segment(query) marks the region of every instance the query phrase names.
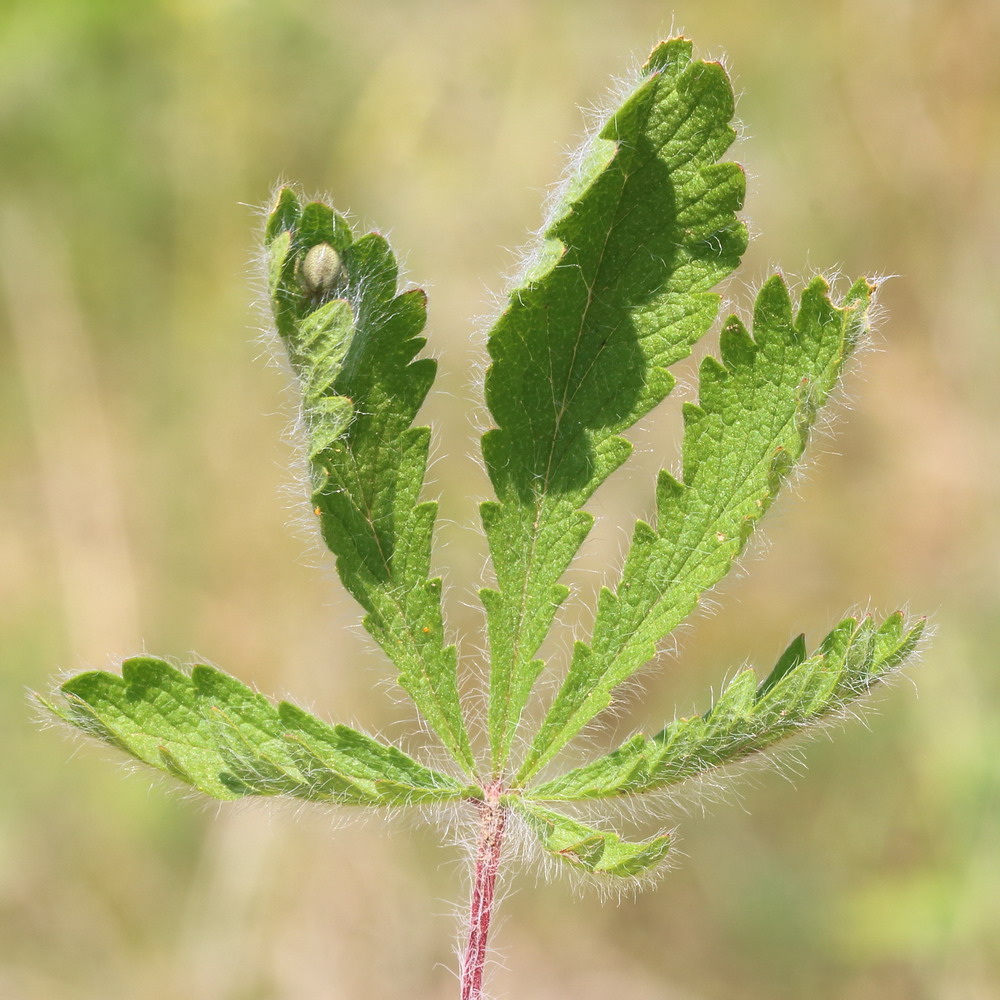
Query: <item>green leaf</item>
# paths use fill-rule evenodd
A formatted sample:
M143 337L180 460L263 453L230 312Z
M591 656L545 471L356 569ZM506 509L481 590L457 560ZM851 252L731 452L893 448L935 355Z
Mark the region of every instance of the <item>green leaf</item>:
M517 813L522 817L548 853L561 861L594 874L633 877L648 872L663 862L669 852L671 839L668 835L661 835L639 843L623 841L616 833L595 829L565 815L532 802L512 797L511 804Z
M844 715L851 703L867 694L912 653L925 627L923 619L909 626L898 611L878 626L871 616L861 621L846 618L824 639L812 657L805 657L800 638L795 641L765 680L758 685L755 673L747 669L736 676L711 708L702 717L677 719L653 737L635 735L615 751L525 792L533 799L573 801L655 791L719 767L740 762L812 727Z
M799 634L789 645L778 661L774 668L762 684L760 690L762 695L789 672L799 666L807 657L807 649L804 634Z
M332 726L288 702L273 702L211 666L182 671L148 656L124 662L121 675L90 671L68 680L45 707L61 719L143 763L219 800L268 795L362 807L452 803L480 817L462 995L478 996L506 820L516 814L550 855L578 871L634 879L662 864L672 844L668 834L633 843L558 811L566 803L650 794L767 752L783 741L841 718L914 651L924 623L844 619L811 654L798 635L763 681L750 669L738 673L700 717L677 719L655 735L637 734L611 752L548 781L538 775L611 702L615 689L656 655L657 646L729 571L806 447L812 427L866 326L873 285L861 279L836 303L822 278L809 283L796 308L780 275L767 282L756 300L751 334L735 316L723 323L718 354L701 362L698 404L685 404L681 470L658 475L653 518L637 522L619 580L600 592L590 639L576 643L562 684L537 731L528 732L524 716L543 664L538 654L569 591L562 578L594 522L584 507L632 451L624 433L673 391L672 369L716 322L719 284L733 272L746 246L743 169L724 159L734 137L732 87L720 65L694 60L690 42L677 37L656 47L627 98L589 139L556 197L535 248L489 336L485 394L493 425L483 436L482 453L496 496L480 508L496 582L482 591L491 659L484 727L492 758L480 776L459 696L456 648L445 640L441 579L430 576L437 504L422 500L431 432L415 423L435 377L435 362L422 356L427 301L421 289L400 290L395 254L379 233L358 234L330 206L281 190L267 220L264 235L270 306L300 394L312 507L345 587L364 609L364 625L396 666L399 682L455 763L454 775L432 770L399 749L343 725Z
M721 362L708 355L700 367L700 402L684 407L683 483L662 471L658 481L656 527L638 521L618 586L601 592L591 643L576 642L568 674L519 773L518 781L526 781L611 701L612 690L656 655L656 644L695 608L701 595L726 575L805 447L818 411L836 384L845 362L865 328L872 285L858 280L839 307L830 302L826 281L817 277L804 292L796 316L784 281L777 275L765 284L755 303L753 339L737 317L728 319L721 336Z
M294 705L273 703L229 675L209 666L197 665L189 675L158 659L143 657L124 661L121 676L97 670L76 675L60 687L61 701L38 700L64 720L142 762L167 773L213 797L226 800L253 795L285 795L315 801L374 806L451 801L483 795L479 790L423 766L399 750L345 726L330 726Z
M429 428L411 426L435 376L435 362L429 359L412 360L424 345L425 295L419 288L397 294L397 265L387 242L375 232L356 239L346 221L323 203L300 205L292 192L284 188L271 214L265 231L273 314L302 392L302 420L308 436L314 507L343 583L367 612L363 624L399 669L399 681L457 762L471 773L474 763L458 697L455 647L445 643L441 606L441 580L429 577L436 503L419 501L426 471Z
M709 290L734 270L746 245L746 228L735 218L744 198L744 176L738 164L717 162L732 142L733 92L720 65L691 60L691 43L676 38L657 47L644 69L640 85L588 146L555 207L537 255L490 334L486 398L496 426L483 437L483 455L498 499L480 508L496 576L496 590L483 590L492 660L488 725L496 772L503 770L519 718L543 663L534 657L568 591L558 581L591 527L593 517L580 509L601 482L625 460L632 447L620 434L661 401L675 384L667 368L685 356L716 318L719 296Z

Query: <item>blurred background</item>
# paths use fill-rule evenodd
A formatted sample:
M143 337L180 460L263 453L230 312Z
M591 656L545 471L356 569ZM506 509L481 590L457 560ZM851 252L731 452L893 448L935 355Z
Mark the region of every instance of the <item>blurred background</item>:
M733 69L746 134L735 151L750 176L746 214L756 235L741 273L724 291L740 307L777 260L794 276L836 264L845 274L890 273L877 345L849 380L833 437L819 439L807 474L773 512L742 576L713 594L717 615L696 617L613 727L617 734L705 707L709 689L746 660L766 670L797 631L816 641L847 607L930 612L938 634L910 679L879 698L870 719L807 747L793 783L766 771L741 792L678 809L681 862L656 891L617 903L531 870L510 870L490 989L496 997L653 1000L986 1000L1000 996L1000 674L995 651L1000 641L1000 308L996 291L1000 236L1000 6L987 0L702 1L675 8L644 0L471 0L337 2L219 0L5 0L0 18L0 989L3 1000L268 1000L453 997L457 922L465 892L461 850L421 824L342 823L343 815L262 804L209 808L143 775L125 777L109 752L42 731L24 695L68 670L109 667L135 651L209 660L272 693L405 741L413 720L384 682L389 668L356 627L357 614L301 520L286 381L260 337L254 256L260 211L277 179L293 179L391 235L412 280L430 287L430 341L441 375L425 413L436 429L433 491L443 497L438 561L447 585L449 621L473 667L482 627L472 595L485 559L471 503L488 492L475 456L483 320L584 122L580 111L674 26ZM600 520L574 579L586 598L619 558L634 516L649 509L651 473L676 455L676 401L636 429L637 456L593 501Z

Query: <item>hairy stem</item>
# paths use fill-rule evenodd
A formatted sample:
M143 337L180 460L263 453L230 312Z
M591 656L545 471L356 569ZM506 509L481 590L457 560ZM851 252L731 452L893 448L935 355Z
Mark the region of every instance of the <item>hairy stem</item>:
M486 799L479 804L480 818L480 830L478 838L470 909L468 941L461 968L461 1000L481 1000L483 975L488 934L494 906L496 878L501 855L507 808L500 803L501 784L496 782L486 788Z

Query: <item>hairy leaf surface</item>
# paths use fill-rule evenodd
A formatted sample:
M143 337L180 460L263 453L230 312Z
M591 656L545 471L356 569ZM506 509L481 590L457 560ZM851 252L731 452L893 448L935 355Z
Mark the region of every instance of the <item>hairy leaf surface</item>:
M716 318L719 297L709 290L735 268L746 245L746 228L735 218L744 198L744 175L737 164L717 162L732 142L733 94L721 66L692 60L690 42L676 38L656 48L644 68L642 82L591 143L557 203L534 265L516 288L490 336L485 397L497 426L483 437L483 455L498 499L480 508L496 576L496 589L483 590L492 659L488 724L495 769L503 770L520 716L542 664L534 657L568 591L558 582L594 520L580 508L602 481L624 461L632 448L620 434L661 401L674 385L667 367L684 357Z
M642 842L625 842L615 833L596 829L556 811L542 806L535 802L515 799L512 804L517 813L522 817L547 852L561 861L594 874L624 877L634 877L648 872L662 863L669 853L671 840L670 835L661 835Z
M737 317L728 319L721 336L721 362L708 355L701 364L699 403L684 406L683 483L662 471L658 482L656 527L639 520L617 589L601 590L591 643L576 642L569 672L519 773L519 781L529 778L611 701L612 690L654 657L657 643L694 609L701 594L725 576L803 450L818 411L835 386L845 361L866 327L871 288L863 279L855 284L840 307L831 303L825 281L818 277L805 290L796 316L784 281L776 275L761 290L754 309L753 339Z
M474 764L457 691L455 647L445 643L441 606L441 579L429 577L436 502L420 502L428 454L429 428L410 426L433 381L436 363L431 359L413 360L426 341L419 336L425 323L426 297L420 288L397 294L397 266L389 244L375 232L356 239L345 220L320 202L302 206L287 188L281 192L266 229L272 307L276 323L302 390L302 418L308 435L314 507L343 583L367 612L363 624L398 668L400 682L449 751L471 774Z
M189 675L158 659L143 657L124 661L121 675L100 671L81 673L62 685L60 703L42 702L64 720L146 764L170 774L202 792L222 800L254 795L283 795L349 805L383 806L459 800L482 792L424 766L398 749L343 725L331 726L288 702L274 703L216 668L198 664Z
M655 791L725 765L740 762L812 727L843 715L848 706L887 678L914 651L924 627L923 619L909 626L898 612L879 625L873 618L843 620L823 641L812 656L807 657L803 637L796 639L761 684L753 670L744 670L731 681L715 704L700 717L676 720L652 738L637 734L615 751L527 791L533 799L573 801Z

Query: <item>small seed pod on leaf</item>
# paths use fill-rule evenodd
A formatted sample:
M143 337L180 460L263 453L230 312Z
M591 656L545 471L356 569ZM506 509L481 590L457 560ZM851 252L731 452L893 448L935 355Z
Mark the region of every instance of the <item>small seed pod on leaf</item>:
M313 245L301 260L300 274L305 291L312 298L321 299L331 294L341 282L344 275L344 268L341 256L330 244L324 242Z

